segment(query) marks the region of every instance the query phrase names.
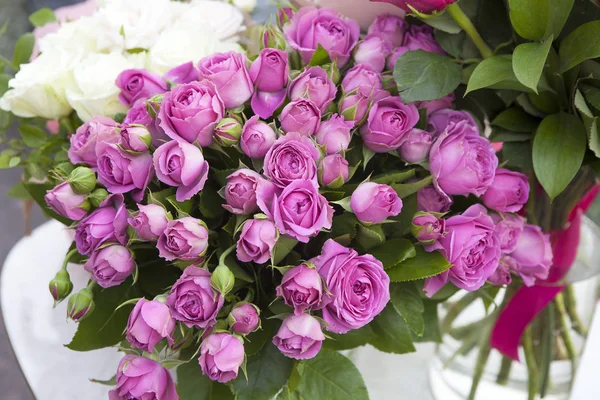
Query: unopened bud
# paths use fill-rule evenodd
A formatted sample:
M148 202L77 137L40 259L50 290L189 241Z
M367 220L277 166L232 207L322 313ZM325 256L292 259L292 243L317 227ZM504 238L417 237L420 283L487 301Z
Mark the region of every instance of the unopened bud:
M94 190L88 197L88 199L92 206L97 207L98 207L100 203L106 199L107 196L108 198L108 193L106 189L101 188Z
M81 166L76 168L71 172L69 176L68 181L73 191L79 194L87 194L91 193L94 189L97 182L95 173L91 169L86 167Z
M211 286L225 297L233 288L235 282L235 278L233 274L227 266L223 264L219 264L212 274L211 279Z
M93 299L93 295L92 291L88 288L83 288L81 291L70 296L68 300L68 317L74 321L77 322L81 321L92 313L95 307Z
M214 136L216 141L224 147L228 147L236 145L239 141L241 136L243 127L241 121L236 117L226 117L219 122L215 130Z
M56 302L60 302L69 296L72 291L73 287L70 277L67 271L62 268L49 283L49 289L52 296Z

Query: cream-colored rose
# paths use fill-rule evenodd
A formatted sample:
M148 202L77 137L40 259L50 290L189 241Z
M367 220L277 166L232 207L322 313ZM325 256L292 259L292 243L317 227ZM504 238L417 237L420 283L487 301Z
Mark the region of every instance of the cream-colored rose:
M111 53L107 54L91 54L73 69L74 86L67 91L67 98L69 103L84 122L95 116L106 116L113 117L118 113L127 111L127 107L121 104L118 99L119 90L115 83L117 76L124 70L139 67L139 56L127 58L120 53Z
M256 8L257 4L257 0L233 0L233 5L238 8L245 12L249 13L253 11Z
M39 39L38 43L40 52L46 53L60 50L75 54L79 57L84 57L92 53L98 52L98 43L97 38L102 35L98 27L97 18L93 16L82 17L74 21L61 24L58 31L48 34Z
M245 29L243 13L237 8L230 4L218 1L206 0L195 0L190 3L190 7L185 14L181 17L180 21L194 25L199 25L213 32L216 37L221 40L237 40L237 35Z

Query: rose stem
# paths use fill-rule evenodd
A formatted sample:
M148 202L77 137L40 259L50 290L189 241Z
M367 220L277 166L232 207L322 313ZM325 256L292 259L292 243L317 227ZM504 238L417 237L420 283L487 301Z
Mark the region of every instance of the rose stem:
M544 311L543 325L546 326L541 335L541 351L542 349L540 364L541 362L541 375L539 391L542 398L545 397L549 382L550 371L550 367L553 357L554 330L555 324L556 310L554 304L550 303Z
M570 335L568 326L566 322L567 317L564 303L563 299L562 294L558 294L554 301L557 310L559 325L559 329L561 338L566 348L568 356L572 366L572 377L574 377L576 368L576 358L577 356L575 348Z
M503 356L502 358L500 370L499 370L496 381L499 385L506 385L508 382L508 380L510 373L513 361L513 360L507 357Z
M459 348L453 353L449 359L444 362L443 368L447 368L454 360L454 359L460 355L466 355L475 348L479 341L479 332L476 330L471 330L470 335L463 338L463 342Z
M563 290L565 307L571 321L573 330L579 334L584 337L587 336L587 329L581 320L577 312L576 299L574 293L573 287L569 284L564 291Z
M492 324L493 323L488 323L484 329L483 334L480 338L480 347L475 366L474 370L472 383L469 395L467 400L474 400L476 395L477 389L483 375L487 362L490 352L490 346L489 342Z
M478 298L479 296L477 292L469 292L457 301L451 304L448 309L445 317L441 327L442 332L446 332L450 329L452 324L459 314Z
M537 380L538 374L534 351L533 341L530 327L528 327L523 337L523 347L528 373L528 400L534 400L537 392L538 386Z
M467 15L463 11L457 3L453 3L446 8L446 10L454 20L466 33L471 39L476 46L483 57L483 58L487 58L493 55L493 53L489 46L487 45Z

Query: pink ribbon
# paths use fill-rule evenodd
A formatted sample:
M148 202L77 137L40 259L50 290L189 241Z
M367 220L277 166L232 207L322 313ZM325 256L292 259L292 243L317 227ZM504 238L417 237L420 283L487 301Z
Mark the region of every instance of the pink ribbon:
M506 356L519 362L518 348L524 331L531 322L565 287L561 285L553 285L561 280L569 270L576 258L579 242L583 216L600 191L600 184L596 184L586 193L570 213L566 228L553 233L551 237L553 252L553 264L548 279L533 286L520 288L500 314L490 336L490 345Z

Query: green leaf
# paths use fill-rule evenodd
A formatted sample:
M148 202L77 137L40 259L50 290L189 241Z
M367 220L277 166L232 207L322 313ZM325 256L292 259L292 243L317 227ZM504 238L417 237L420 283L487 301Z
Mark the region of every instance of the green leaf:
M423 342L429 342L442 343L442 338L438 314L438 302L427 299L423 301L424 309L423 315L424 321L425 326L423 335L420 337L416 337L414 341ZM448 287L455 289L452 285L445 285Z
M300 379L297 386L294 391L302 398L308 400L315 400L319 399L326 400L368 400L369 398L367 389L362 377L354 364L347 358L335 351L322 350L317 356L311 359L303 361L297 364L297 369ZM274 371L271 367L268 371Z
M343 350L352 349L367 344L376 338L375 334L370 326L371 325L366 325L361 328L349 331L345 334L336 334L328 332L328 336L332 337L324 342L324 348L335 350Z
M284 235L280 235L275 246L273 254L273 265L278 265L278 263L282 261L293 249L298 243L298 240L288 237Z
M600 57L600 20L596 20L578 27L561 42L559 51L560 67L561 72L567 71L584 61Z
M368 251L371 249L380 245L386 241L386 238L381 226L379 225L374 225L366 226L359 223L356 239L358 243L364 250Z
M439 99L449 94L455 90L461 82L462 74L462 68L450 58L442 55L421 50L407 52L399 57L394 69L394 78L398 88L399 94L403 101L407 103L411 102L431 100Z
M532 153L532 145L530 141L525 142L510 142L504 143L502 150L503 159L507 162L507 166L524 170L533 170Z
M393 306L402 317L414 333L418 336L422 336L424 332L425 327L423 314L424 310L423 300L416 285L412 282L406 282L402 283L393 283L390 287L390 300Z
M395 190L399 197L403 199L414 194L423 188L429 185L433 182L433 176L430 175L418 181L410 183L404 184L395 184L390 186Z
M319 44L309 63L309 66L320 66L329 63L331 63L331 60L327 51Z
M90 381L94 383L100 384L108 386L116 386L117 382L116 381L116 375L113 376L113 377L107 380L94 379L90 378Z
M177 212L179 218L182 218L190 214L194 208L194 198L189 199L182 202L177 201L176 196L177 195L173 195L166 198L167 203L171 205Z
M583 84L579 84L579 88L587 101L597 110L600 110L600 90L596 87L589 85Z
M0 97L4 95L9 88L9 84L8 83L12 78L10 75L6 74L0 74Z
M512 59L504 56L493 56L483 60L474 70L468 81L466 94L473 91L484 88L522 90L528 89L520 83L513 72Z
M130 279L118 286L104 289L96 285L93 289L95 308L91 314L78 324L77 330L72 340L66 347L75 351L87 351L94 350L115 345L123 339L123 335L131 308L130 306L126 306L114 311L118 306L128 300L134 298L139 297L139 292L136 286L132 286Z
M207 218L217 218L221 216L225 211L222 205L224 202L223 198L210 186L205 186L200 193L200 200L199 207L201 214Z
M500 113L491 123L493 125L514 132L534 132L540 121L534 117L533 117L518 107L511 107Z
M525 43L518 45L514 51L512 63L515 76L522 84L537 93L537 89L543 70L554 36L550 34L550 37L541 43Z
M600 133L598 129L598 118L593 114L580 90L576 90L575 94L574 103L575 106L580 113L587 133L589 147L594 153L596 157L600 157Z
M381 245L369 251L369 253L382 262L385 269L388 269L408 259L416 256L416 250L412 242L407 239L401 238L394 239L389 239Z
M376 183L383 184L388 184L388 185L396 183L400 183L412 178L415 176L415 169L410 169L410 170L395 172L386 173L375 176L371 181Z
M408 353L416 351L413 342L410 328L406 322L390 302L386 307L370 324L377 337L369 343L381 351L389 353L402 354Z
M278 327L280 321L274 319L261 318L261 329L251 333L246 336L246 340L244 344L244 348L247 356L252 356L256 354L263 348L265 344L271 340L276 332L275 331Z
M359 222L355 215L353 213L345 212L343 214L333 217L332 227L330 235L331 238L341 244L348 246L353 238L354 239L357 233L357 226Z
M47 24L51 23L56 22L56 17L54 13L51 9L47 8L42 8L35 12L29 16L29 20L33 26L37 27L41 27Z
M35 148L40 147L45 144L47 140L47 136L45 132L40 128L34 125L19 125L19 131L22 137L24 142L27 146Z
M448 34L452 34L454 35L460 33L462 30L450 15L446 12L437 15L422 19L422 21L438 30Z
M416 247L417 255L391 268L386 271L393 282L400 282L418 280L437 275L445 271L451 267L451 265L442 254L436 251L432 252L427 252L421 247Z
M574 0L509 0L510 18L514 29L523 38L535 41L546 39L552 35L558 37L568 17L573 6Z
M33 33L27 33L18 39L16 43L12 62L14 69L18 70L21 64L28 63L34 48L35 39Z
M268 343L259 353L254 356L248 358L247 362L248 380L241 374L233 381L231 386L232 390L236 396L236 400L261 400L273 398L287 382L289 378L294 364L293 360L284 356L272 343Z
M177 368L177 387L180 400L233 400L234 396L231 392L228 386L210 380L207 376L203 374L196 358L187 363L182 365Z
M547 116L539 126L533 141L533 154L532 154L534 170L539 181L552 200L563 191L575 176L581 166L587 145L585 128L580 119L573 115L564 113Z
M444 51L452 56L457 58L461 56L461 55L466 38L466 34L463 32L456 34L447 33L441 30L436 30L435 35L437 41Z
M18 182L7 192L7 196L17 199L29 199L32 197L31 196L25 187L23 182Z

